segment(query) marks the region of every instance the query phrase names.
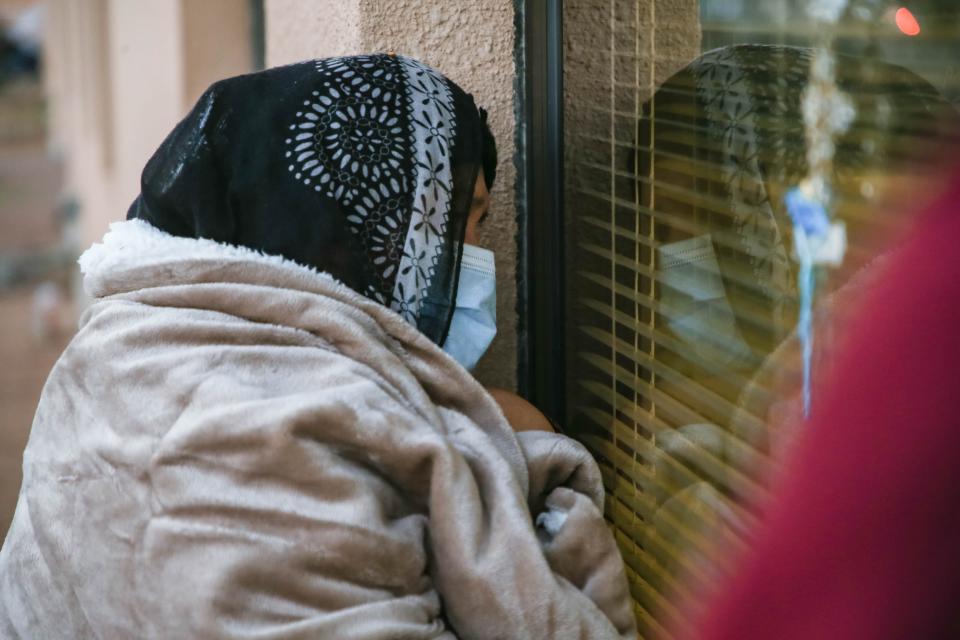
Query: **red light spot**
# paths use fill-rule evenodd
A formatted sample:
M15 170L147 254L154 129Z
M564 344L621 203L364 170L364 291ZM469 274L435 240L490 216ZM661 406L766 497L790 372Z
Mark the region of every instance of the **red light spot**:
M906 35L911 36L917 36L920 32L920 25L912 13L906 7L901 7L896 11L895 18L896 24L899 30Z

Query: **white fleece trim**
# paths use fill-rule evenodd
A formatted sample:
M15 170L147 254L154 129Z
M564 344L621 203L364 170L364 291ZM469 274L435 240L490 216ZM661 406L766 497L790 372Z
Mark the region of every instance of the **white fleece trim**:
M334 276L278 255L268 254L246 247L233 245L202 238L190 238L175 236L161 230L140 219L112 222L101 242L92 244L77 260L83 274L94 276L103 271L120 267L130 267L160 259L194 260L213 259L236 259L301 271L305 274L327 278L344 287Z
M322 279L329 292L344 302L354 305L377 318L383 329L398 339L411 340L422 337L422 343L431 345L434 357L440 357L460 366L451 356L433 343L414 326L394 310L360 294L329 273L296 262L279 255L268 254L247 247L218 242L209 239L174 236L140 219L133 219L112 223L100 243L94 243L79 257L78 263L85 278L97 279L114 271L138 267L158 262L189 262L198 260L221 261L239 261L283 268L308 278ZM97 297L84 283L89 295ZM396 348L402 351L403 347L398 344Z

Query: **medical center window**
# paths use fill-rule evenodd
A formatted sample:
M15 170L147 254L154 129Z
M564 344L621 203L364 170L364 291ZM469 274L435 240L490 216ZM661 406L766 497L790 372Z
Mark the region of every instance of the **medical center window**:
M945 160L960 139L960 6L951 0L894 3L875 0L567 0L561 3L526 3L529 154L542 153L528 163L527 382L532 397L561 416L567 431L590 447L600 464L608 494L606 512L625 558L637 616L644 637L683 624L679 604L721 568L706 561L716 548L737 549L756 515L750 506L796 434L828 368L844 315L869 290L919 202L934 192ZM821 205L827 221L817 252L798 249L796 211L806 202ZM816 337L806 358L803 328ZM811 260L810 280L804 281L804 260Z

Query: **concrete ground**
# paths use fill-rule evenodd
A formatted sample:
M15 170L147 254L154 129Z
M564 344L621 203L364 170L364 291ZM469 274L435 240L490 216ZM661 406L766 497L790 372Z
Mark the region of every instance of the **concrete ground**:
M0 538L4 537L12 517L20 484L22 455L44 381L69 339L74 320L66 299L69 272L61 268L30 270L28 277L0 278ZM61 239L56 213L60 190L60 179L57 163L47 154L42 134L22 130L18 132L0 131L0 271L10 274L10 265L20 264L59 247ZM35 335L34 307L36 288L46 282L46 294L60 295L61 300L52 311L56 318L46 326L52 330L45 336ZM9 93L4 89L0 94L0 114L10 107ZM21 90L15 97L23 108L24 95ZM32 108L42 108L38 101Z

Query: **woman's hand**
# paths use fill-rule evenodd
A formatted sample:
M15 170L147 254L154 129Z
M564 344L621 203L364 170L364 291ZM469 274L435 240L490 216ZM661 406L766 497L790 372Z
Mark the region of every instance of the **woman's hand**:
M538 430L550 432L554 431L548 419L533 405L513 392L497 388L487 388L489 392L497 402L513 429L518 432L523 431Z

